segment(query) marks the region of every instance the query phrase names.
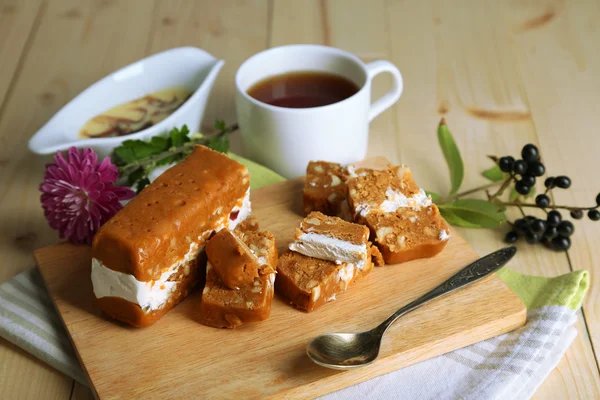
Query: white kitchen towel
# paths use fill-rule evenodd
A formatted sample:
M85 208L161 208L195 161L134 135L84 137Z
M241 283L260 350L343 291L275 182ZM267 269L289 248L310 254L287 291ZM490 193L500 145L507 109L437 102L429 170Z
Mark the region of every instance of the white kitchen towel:
M458 399L528 399L558 362L576 336L574 325L577 314L589 285L588 271L577 271L555 278L531 277L504 269L498 273L504 282L521 298L528 308L528 320L525 326L517 330L417 364L327 395L324 399ZM62 324L54 309L38 271L33 268L0 285L0 335L71 377L87 385L85 378Z

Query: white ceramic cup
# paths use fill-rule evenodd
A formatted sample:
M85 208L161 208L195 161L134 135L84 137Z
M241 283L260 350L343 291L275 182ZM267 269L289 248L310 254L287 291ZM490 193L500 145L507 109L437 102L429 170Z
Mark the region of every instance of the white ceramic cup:
M237 115L245 155L288 178L304 175L308 161L321 160L344 163L356 162L365 158L368 145L369 122L397 101L403 90L403 79L398 69L390 62L381 60L366 64L354 55L339 49L317 45L288 45L267 50L252 56L241 65L236 74L236 101ZM289 108L273 106L252 98L247 92L252 85L271 76L288 73L294 71L323 71L340 75L354 82L360 89L356 94L339 102L325 106L309 108ZM390 72L393 77L393 88L371 104L371 83L373 78L383 72Z

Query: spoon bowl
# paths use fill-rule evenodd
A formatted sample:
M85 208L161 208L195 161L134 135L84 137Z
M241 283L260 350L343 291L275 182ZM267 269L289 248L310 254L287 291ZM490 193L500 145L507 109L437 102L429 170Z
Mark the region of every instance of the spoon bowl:
M342 370L351 369L365 366L374 362L378 356L383 336L389 327L399 318L409 312L439 297L452 292L479 280L498 270L506 264L516 253L516 247L510 246L490 254L478 260L464 268L437 287L415 300L401 308L372 330L360 333L334 333L317 336L307 345L307 356L317 364L328 368Z
M318 336L311 341L307 347L307 354L316 364L335 369L349 369L364 366L373 363L378 356L382 336L375 334L371 331L359 333L336 333L326 334Z

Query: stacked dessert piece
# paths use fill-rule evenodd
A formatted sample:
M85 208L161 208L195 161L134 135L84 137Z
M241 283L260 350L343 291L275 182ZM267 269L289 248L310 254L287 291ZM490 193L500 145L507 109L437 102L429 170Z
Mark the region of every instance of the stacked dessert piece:
M203 278L205 262L202 251L211 235L224 229L232 230L250 215L249 176L246 167L232 160L225 155L202 146L198 146L185 160L165 172L133 199L111 219L100 228L93 241L91 275L94 293L99 305L109 316L137 327L150 325L187 296L195 284Z
M353 166L347 166L323 162L311 162L308 167L304 192L304 212L319 211L331 215L344 215L346 219L368 226L372 239L381 251L386 263L393 264L420 258L431 257L440 252L446 244L449 237L449 227L441 216L437 207L413 179L411 171L405 166L389 166L384 170L365 169L355 170Z
M244 226L240 225L235 231L223 230L213 236L207 243L206 251L208 260L205 286L203 290L200 311L200 322L205 325L220 328L234 328L246 323L265 320L269 317L274 290L275 272L278 257L275 239L271 233L252 230L258 226Z
M372 271L373 263L378 264L383 262L378 250L369 243L369 230L365 226L348 222L336 217L329 217L319 212L311 212L302 222L296 232L295 241L289 245L290 250L280 257L277 269L278 275L275 284L278 292L289 299L292 304L302 310L311 311L330 301L335 299L336 295L344 291L357 279Z

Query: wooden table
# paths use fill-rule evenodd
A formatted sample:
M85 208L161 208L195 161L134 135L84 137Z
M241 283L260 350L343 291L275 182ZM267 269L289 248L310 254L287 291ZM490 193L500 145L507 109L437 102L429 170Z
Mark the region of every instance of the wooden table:
M388 58L400 68L405 80L405 91L399 102L373 122L369 153L411 165L421 186L440 193L449 190L447 171L434 132L441 115L445 115L466 161L465 189L486 183L479 173L490 165L486 154L517 155L526 142L540 146L549 174L569 174L574 182L571 190L557 193L558 202L589 206L600 189L598 161L600 114L600 7L598 1L524 1L316 0L247 1L231 0L95 0L0 0L0 255L0 282L34 265L32 250L58 241L56 234L47 227L39 203L38 187L45 164L51 159L28 153L27 139L72 97L109 72L152 53L180 45L197 46L227 61L212 94L206 118L207 124L217 118L235 122L233 76L239 64L249 56L269 47L292 43L321 43L351 51L366 61ZM600 298L600 223L577 222L573 245L568 253L554 253L540 247L519 243L519 252L511 267L527 274L555 276L579 269L591 270L592 286L576 325L579 334L565 356L536 393L536 398L592 398L600 396L599 354L600 344L600 315L596 307ZM0 341L0 397L8 399L79 399L92 397L87 389L5 341ZM481 255L500 247L504 230L463 230L459 231ZM373 95L383 94L390 85L389 77L377 78ZM234 150L240 146L234 137Z

